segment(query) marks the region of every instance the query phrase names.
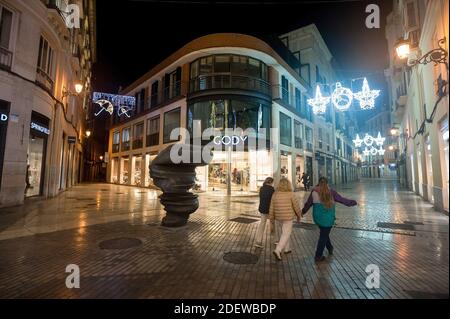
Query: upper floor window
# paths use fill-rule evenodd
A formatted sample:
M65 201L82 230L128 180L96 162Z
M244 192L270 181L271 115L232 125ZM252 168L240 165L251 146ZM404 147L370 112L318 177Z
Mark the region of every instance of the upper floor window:
M157 145L159 144L159 140L160 122L160 116L153 118L147 120L147 132L146 145L147 147Z
M306 148L308 151L312 151L313 149L313 131L310 127L306 126L305 129L306 144Z
M301 110L301 93L299 89L297 88L295 88L295 107L298 113L299 112L300 114Z
M126 151L130 149L130 137L131 139L130 132L130 128L128 127L129 128L124 128L122 131L122 146L121 150L124 151Z
M282 98L283 102L287 103L288 105L289 101L289 83L285 76L282 76L281 78L281 82Z
M117 131L113 133L112 150L112 152L117 152L119 151L120 137L120 133L121 132Z
M180 108L173 110L164 113L164 125L163 138L163 142L166 143L177 141L179 140L179 138L175 139L171 139L170 136L173 129L180 128Z
M37 65L40 70L44 72L51 77L52 73L53 51L53 50L46 39L41 36L40 41L39 50L38 61Z
M292 144L292 122L291 118L283 113L280 112L280 143L284 145L291 146Z
M303 135L303 126L300 122L296 121L294 121L294 137L295 147L299 149L302 149L303 147L302 143Z
M159 81L156 80L156 81L152 83L151 88L151 103L150 107L153 107L157 105L158 103L158 89Z
M181 93L181 67L178 67L176 70L169 74L166 74L164 78L164 99L167 100L171 99L180 95Z
M12 21L13 13L7 9L0 5L0 67L3 67L9 69L11 68L12 60L12 52L10 52L10 42L12 26Z
M142 148L143 146L143 141L144 127L144 123L143 122L136 124L134 127L133 149Z
M0 5L0 47L9 51L12 26L12 22L13 14L11 11Z

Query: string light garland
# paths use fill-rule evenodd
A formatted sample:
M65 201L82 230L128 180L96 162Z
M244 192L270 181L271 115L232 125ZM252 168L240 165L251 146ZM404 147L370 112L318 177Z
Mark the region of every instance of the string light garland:
M128 113L135 108L136 102L135 97L98 92L93 92L93 103L94 103L100 106L100 110L93 115L97 116L103 112L106 112L112 115L114 111L114 107L118 108L117 109L117 114L120 118L120 116L124 115L129 118L132 116Z
M376 138L366 133L363 139L360 138L358 133L353 141L354 144L356 148L357 148L361 147L364 142L365 148L363 151L363 154L366 156L372 155L373 156L380 155L384 155L385 151L383 148L384 140L385 142L385 137L382 137L380 132L378 132L378 134ZM379 148L376 147L378 146Z

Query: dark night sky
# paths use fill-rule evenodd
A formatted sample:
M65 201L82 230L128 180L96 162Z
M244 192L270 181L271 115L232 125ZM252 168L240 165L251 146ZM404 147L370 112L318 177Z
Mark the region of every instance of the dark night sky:
M316 24L331 52L342 68L343 77L353 78L366 74L372 88L380 88L385 91L383 69L387 67L388 55L384 33L384 28L387 14L392 10L392 0L348 1L281 1L272 0L264 5L264 1L246 0L243 5L234 0L232 4L225 4L226 0L216 1L197 0L187 5L188 1L170 0L159 1L153 0L123 0L119 1L97 0L97 62L94 66L94 90L115 93L119 86L126 86L135 80L172 53L190 41L202 35L219 32L236 32L257 36L273 34L278 35L312 23ZM366 14L365 9L369 3L379 4L381 11L381 29L368 29L365 25Z

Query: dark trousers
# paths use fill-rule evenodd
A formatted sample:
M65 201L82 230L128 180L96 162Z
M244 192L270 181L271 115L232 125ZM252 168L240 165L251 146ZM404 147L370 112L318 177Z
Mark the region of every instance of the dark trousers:
M317 246L315 257L318 258L322 257L325 246L329 252L333 249L333 247L330 240L329 235L331 231L332 227L319 227L320 229L320 234Z

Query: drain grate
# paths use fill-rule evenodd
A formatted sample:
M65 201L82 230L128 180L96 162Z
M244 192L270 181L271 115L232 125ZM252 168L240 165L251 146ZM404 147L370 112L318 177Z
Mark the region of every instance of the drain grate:
M229 221L237 222L240 223L244 224L248 224L259 221L256 219L249 218L243 217L238 217L236 218L230 219Z
M432 292L416 291L404 291L414 299L449 299L449 295L447 291L447 293L436 293Z
M235 203L248 204L254 204L257 202L246 201L236 200L231 202Z
M100 249L126 249L138 246L142 244L142 240L135 238L113 238L115 239L111 239L100 242L99 245Z
M391 223L382 222L378 222L377 225L377 227L384 228L394 229L409 230L414 231L415 229L415 227L413 225L409 224Z
M317 227L315 224L305 223L304 223L300 222L302 223L294 223L293 226L294 228L298 228L310 230L314 230L318 228Z
M256 264L258 260L258 256L257 255L245 252L228 252L224 254L223 259L228 262L230 263L242 265L245 264Z
M423 222L418 222L408 221L404 221L404 224L413 225L424 225Z

